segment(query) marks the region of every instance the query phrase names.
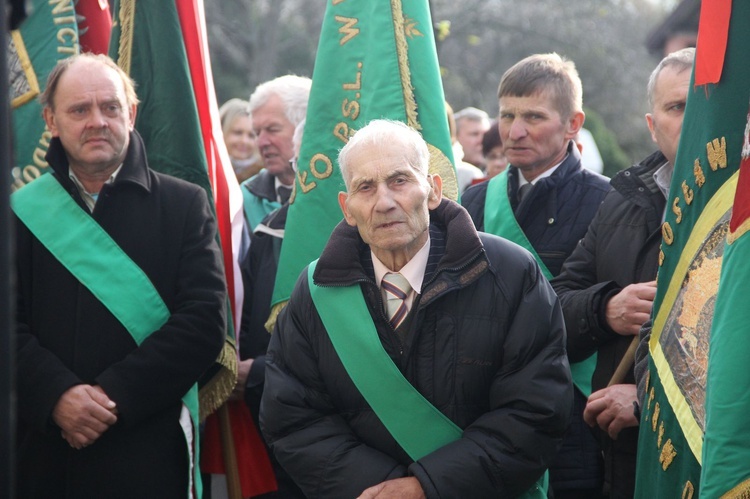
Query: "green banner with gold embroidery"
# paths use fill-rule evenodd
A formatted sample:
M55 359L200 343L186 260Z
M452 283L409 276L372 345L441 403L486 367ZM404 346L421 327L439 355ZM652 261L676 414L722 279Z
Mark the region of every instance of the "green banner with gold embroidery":
M648 396L643 406L639 441L636 497L699 497L704 434L707 422L705 407L712 321L721 272L726 236L728 230L750 100L750 67L746 61L746 47L750 45L750 3L722 0L705 0L702 4L701 27L710 22L712 28L699 37L695 69L689 95L662 234L663 238L650 344ZM714 83L695 85L696 75L710 63L724 60ZM722 29L721 16L715 15L717 8L728 13ZM728 36L725 48L722 42L722 32Z
M744 498L750 497L750 436L747 423L750 406L750 371L747 366L750 355L750 342L748 338L748 325L750 321L750 309L746 306L747 284L750 280L750 235L746 234L750 226L750 120L747 124L741 164L733 206L715 309L710 340L706 395L706 415L701 482L701 497Z
M44 157L47 151L51 137L42 118L42 109L38 99L45 87L47 76L57 62L79 52L78 33L73 0L32 0L29 10L30 15L17 30L12 31L7 49L11 96L14 153L15 164L12 170L12 190L17 190L46 172L49 168Z
M727 193L728 198L733 197L732 211L711 332L706 387L706 420L702 458L701 497L750 498L750 434L747 423L750 410L750 371L747 366L750 355L750 340L748 334L750 311L746 304L747 286L750 281L750 237L747 233L750 225L750 116L748 112L741 152L733 146L727 152L733 166L738 156L740 163L736 191ZM733 10L731 19L732 29L750 32L750 9L744 1ZM746 93L744 102L738 100L737 107L749 106ZM749 34L741 40L745 49L750 38ZM743 78L744 87L748 86L747 78Z
M445 196L457 199L457 188L443 92L436 52L432 23L427 0L399 0L368 2L345 0L328 0L318 49L303 141L298 162L299 168L286 226L273 300L275 304L287 300L302 268L319 256L333 228L342 218L336 195L345 188L337 164L338 152L354 132L372 119L385 118L402 121L420 131L427 142L431 153L430 171L442 175Z

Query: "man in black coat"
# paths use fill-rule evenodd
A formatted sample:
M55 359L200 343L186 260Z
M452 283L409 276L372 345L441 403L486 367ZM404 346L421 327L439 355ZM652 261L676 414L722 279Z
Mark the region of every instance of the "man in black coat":
M46 158L55 173L35 180L14 195L14 210L18 215L17 255L18 289L17 344L19 426L18 475L19 498L73 497L194 497L197 488L190 470L197 446L197 380L215 360L224 342L226 289L213 216L205 192L195 185L149 170L142 140L134 129L137 99L131 79L108 57L87 54L62 60L51 73L43 99L45 121L53 136ZM27 196L43 186L50 196ZM31 201L38 203L36 212L28 209Z
M585 116L582 110L582 85L574 64L556 54L537 54L525 58L506 71L499 85L499 131L505 154L510 164L509 169L489 181L468 190L461 199L479 230L507 238L533 251L549 279L556 276L565 260L585 233L609 187L607 178L583 168L580 153L574 140L583 125ZM583 357L575 362L586 361L572 366L576 386L571 424L558 457L550 469L551 485L557 499L588 497L596 497L602 487L603 475L599 446L583 420L583 412L590 387L594 360Z
M597 364L592 383L594 389L583 415L588 423L600 428L605 455L606 485L610 498L632 498L634 492L636 451L638 435L638 402L631 358L624 379L608 387L614 373L643 324L649 319L656 290L655 281L664 210L678 145L694 57L694 49L689 48L671 54L664 58L651 74L648 85L648 95L651 111L646 118L653 139L660 149L636 165L618 174L610 181L613 188L604 201L585 236L565 263L561 273L552 283L562 302L568 336L568 351L571 362L597 351Z
M428 172L429 149L419 134L402 123L376 120L359 130L341 151L338 161L348 191L338 195L345 220L337 226L313 271L305 269L276 325L266 358L266 383L261 405L261 427L277 458L308 497L330 498L345 497L512 497L531 489L529 497L547 497L536 485L557 449L568 421L572 391L558 300L530 253L498 237L477 233L463 207L442 198L442 179Z

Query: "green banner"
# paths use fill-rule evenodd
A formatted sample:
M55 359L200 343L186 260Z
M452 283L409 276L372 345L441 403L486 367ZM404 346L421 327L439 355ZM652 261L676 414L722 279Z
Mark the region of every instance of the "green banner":
M58 61L79 52L78 33L73 0L35 0L29 2L31 14L16 31L12 31L7 50L10 83L15 164L12 170L12 187L15 191L48 171L48 166L45 157L52 134L46 128L42 115L42 109L38 99L45 87L48 75Z
M744 125L744 141L728 147L729 163L733 169L739 162L736 190L725 193L729 201L733 199L732 210L710 337L706 390L703 461L700 497L750 498L750 435L747 424L750 407L750 371L747 366L750 355L750 343L748 332L750 321L750 310L747 306L747 286L750 281L750 239L746 233L750 227L750 117L748 98L748 70L744 50L750 42L750 6L745 2L735 1L730 18L734 58L728 62L742 65L737 78L742 80L735 90L745 92L736 96L738 111L744 110L748 113ZM731 126L738 128L742 125L738 118Z
M639 440L636 497L697 497L699 493L704 431L707 423L705 406L711 326L724 253L724 242L728 229L750 99L750 67L746 62L745 49L750 43L750 31L744 23L750 20L750 3L732 2L731 19L722 75L718 83L699 86L691 85L662 234L663 238L654 309L654 323L650 344L649 377L647 400L643 407ZM704 2L702 8L715 7L717 2ZM708 35L720 39L721 33L710 31ZM720 54L710 54L713 61Z
M207 173L207 161L202 139L200 123L179 18L174 2L137 2L133 0L116 0L112 11L115 18L110 45L110 56L133 78L140 101L135 126L143 138L146 147L149 165L154 170L180 178L202 186L211 201L213 197Z
M315 67L304 136L298 163L299 170L288 216L274 293L273 303L286 302L302 269L320 254L334 227L342 218L336 195L345 188L337 164L338 152L356 130L373 119L384 118L402 121L420 131L427 142L431 153L430 171L442 175L445 196L457 199L457 187L443 93L430 14L427 0L393 0L389 2L357 2L342 0L329 0L323 22Z

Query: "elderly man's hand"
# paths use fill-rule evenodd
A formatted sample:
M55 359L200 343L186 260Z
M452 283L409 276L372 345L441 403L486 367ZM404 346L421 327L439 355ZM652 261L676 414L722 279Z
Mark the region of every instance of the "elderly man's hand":
M399 499L423 499L426 497L419 481L413 477L405 477L386 481L369 488L362 492L358 499L370 499L374 498L381 499L386 499L390 498Z
M638 335L641 326L649 320L656 292L656 280L644 283L637 283L627 286L609 300L606 306L606 320L608 325L617 333L624 336Z
M583 414L585 422L591 426L597 425L614 440L618 437L620 431L624 428L638 426L639 422L635 415L634 404L637 400L637 390L635 384L621 384L612 386L593 392L589 398Z
M246 359L238 363L238 377L234 388L229 400L236 401L243 401L244 399L246 385L248 376L252 366L254 359Z
M81 384L71 387L60 397L53 410L52 416L53 420L62 430L61 435L72 447L79 449L91 444L97 440L108 428L117 422L117 412L115 402L110 399L99 386Z

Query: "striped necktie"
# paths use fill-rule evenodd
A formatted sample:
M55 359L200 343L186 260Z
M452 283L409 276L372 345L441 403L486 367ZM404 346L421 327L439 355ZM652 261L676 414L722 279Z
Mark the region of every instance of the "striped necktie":
M381 285L386 292L387 301L386 304L388 317L390 322L395 330L399 327L408 313L408 309L405 301L408 295L411 290L411 286L405 277L399 273L387 273L383 278Z

